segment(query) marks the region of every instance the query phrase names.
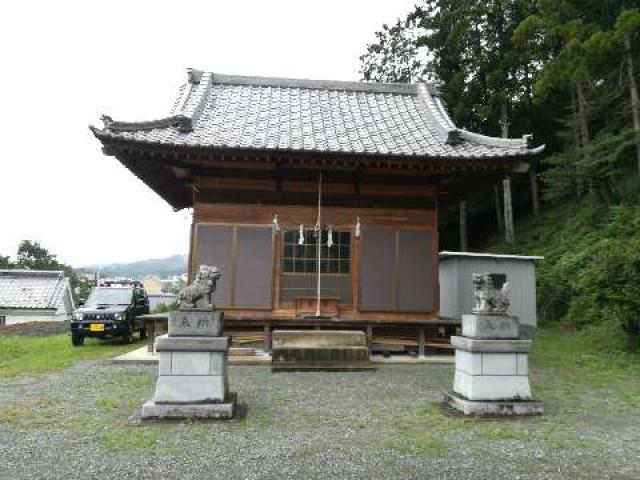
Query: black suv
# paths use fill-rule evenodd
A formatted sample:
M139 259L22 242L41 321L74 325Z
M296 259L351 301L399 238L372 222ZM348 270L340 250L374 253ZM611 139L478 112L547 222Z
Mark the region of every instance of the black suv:
M82 306L75 311L71 325L71 331L72 345L77 346L83 345L85 337L104 338L121 337L125 343L132 343L134 332L139 331L141 339L147 339L147 333L143 323L137 316L149 313L149 302L147 294L140 282L134 281L124 282L105 282L94 288L89 296Z

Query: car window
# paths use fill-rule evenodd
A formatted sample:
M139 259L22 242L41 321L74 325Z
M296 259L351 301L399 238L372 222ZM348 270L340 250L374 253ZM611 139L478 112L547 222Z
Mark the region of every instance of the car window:
M94 308L100 305L129 304L131 300L132 293L130 288L112 288L108 287L106 288L95 288L85 302L85 307Z
M145 300L146 302L146 292L142 289L136 289L136 296L137 300Z

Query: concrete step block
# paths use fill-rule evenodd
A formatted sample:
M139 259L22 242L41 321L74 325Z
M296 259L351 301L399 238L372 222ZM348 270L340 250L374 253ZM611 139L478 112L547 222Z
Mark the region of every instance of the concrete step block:
M275 365L276 363L291 362L308 363L317 362L365 362L369 361L369 351L367 347L335 347L331 348L325 347L318 348L314 347L302 348L304 347L277 347L272 349L272 361Z
M472 375L456 369L455 374L453 391L470 400L527 400L531 399L531 391L527 375Z
M353 330L274 330L272 333L272 343L273 347L323 348L350 347L367 347L367 341L365 332Z
M228 392L226 376L220 375L174 375L166 376L162 375L158 377L155 394L153 400L156 404L167 403L212 403L221 402L225 399Z

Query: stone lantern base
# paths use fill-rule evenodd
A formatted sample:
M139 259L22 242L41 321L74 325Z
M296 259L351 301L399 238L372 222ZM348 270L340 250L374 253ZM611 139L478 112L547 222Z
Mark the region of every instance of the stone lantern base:
M211 419L229 419L234 417L236 404L236 395L228 390L227 357L231 338L222 336L223 316L221 312L199 309L183 309L177 312L171 312L169 319L169 333L156 339L156 350L159 355L159 372L154 397L142 406L142 419L183 419L188 418Z
M488 415L501 416L534 415L543 413L543 406L532 398L528 375L528 357L532 344L531 340L519 339L519 327L517 318L504 315L475 314L462 316L462 336L451 337L451 343L455 350L455 374L453 391L445 393L444 403L468 415Z
M466 416L524 416L539 415L544 413L544 408L540 402L533 400L528 401L524 400L520 401L510 400L503 401L497 400L491 401L469 400L452 391L444 393L444 403L449 406L459 411Z

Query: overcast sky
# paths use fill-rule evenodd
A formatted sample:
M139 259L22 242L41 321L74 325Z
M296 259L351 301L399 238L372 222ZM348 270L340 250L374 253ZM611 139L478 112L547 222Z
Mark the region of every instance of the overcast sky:
M292 0L166 1L112 0L106 1L60 1L2 2L0 9L0 38L2 53L0 132L0 255L14 255L21 239L38 240L62 261L76 266L162 257L187 252L190 211L175 212L114 158L102 155L99 143L86 127L91 123L102 126L98 118L104 113L121 120L139 120L166 116L181 84L185 82L187 66L221 73L320 79L359 80L359 57L382 24L392 22L409 11L416 0Z

